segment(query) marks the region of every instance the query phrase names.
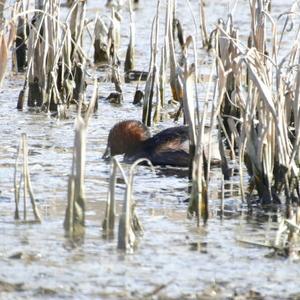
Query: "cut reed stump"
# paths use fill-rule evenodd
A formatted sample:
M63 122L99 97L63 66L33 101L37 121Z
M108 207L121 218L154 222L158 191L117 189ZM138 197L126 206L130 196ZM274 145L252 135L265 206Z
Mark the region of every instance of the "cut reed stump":
M116 179L117 173L117 169L119 165L118 161L114 158L112 160L111 175L110 173L109 187L107 199L106 206L105 218L102 224L103 232L105 237L113 237L115 224L116 212L115 190L117 178Z
M83 119L79 115L76 120L75 135L73 157L72 171L69 177L68 186L68 204L65 216L64 227L67 233L71 236L79 236L84 233L85 217L85 194L84 179L85 163L86 141L86 127Z
M89 120L94 111L98 95L98 90L97 81L95 78L94 83L94 90L92 98L85 114L85 118L81 118L81 106L79 106L78 113L75 123L75 132L72 167L68 182L68 203L65 215L64 226L66 233L71 237L79 237L84 234L85 218L85 183L84 179L85 171L86 149L86 133Z
M109 64L109 54L108 33L108 29L104 22L99 18L98 17L95 24L94 35L95 33L94 50L94 63L97 64Z

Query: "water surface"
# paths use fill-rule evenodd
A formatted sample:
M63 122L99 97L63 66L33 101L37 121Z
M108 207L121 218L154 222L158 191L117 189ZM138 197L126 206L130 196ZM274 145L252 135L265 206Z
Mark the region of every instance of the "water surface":
M118 251L116 239L103 240L101 230L108 185L109 165L101 159L109 129L116 121L132 118L141 119L141 108L131 105L136 84L123 84L125 103L119 107L113 106L103 100L99 100L99 109L92 118L88 131L86 173L87 221L84 241L73 242L64 237L63 222L67 198L67 180L71 167L74 132L74 113L66 120L58 120L48 115L28 110L22 112L15 110L18 94L23 84L23 75L9 74L0 92L0 239L0 299L7 299L65 299L142 299L146 298L177 299L231 299L238 295L243 299L254 299L259 296L268 299L287 299L300 292L297 280L300 274L298 262L278 257L269 258L270 249L240 243L242 239L263 242L273 240L277 226L277 218L272 218L263 212L258 215L248 216L236 189L226 193L225 205L226 215L222 220L218 214L220 203L220 170L213 170L210 194L210 218L207 225L197 229L195 221L186 219L188 191L188 180L177 171L172 175L158 169L154 175L149 168L142 166L137 169L134 192L139 214L145 231L135 252L126 255ZM20 136L23 132L27 133L30 152L29 162L34 192L43 216L42 224L18 224L13 220L14 206L13 178L15 159ZM137 24L136 37L137 70L147 70L149 58L149 42L150 26L155 10L155 1L141 1L140 8L135 11ZM226 19L229 6L227 1L207 1L206 7L209 31L213 28L219 17ZM250 19L247 1L239 1L234 18L243 38L247 39ZM178 18L182 21L186 33L195 31L190 14L185 1L178 1ZM101 14L109 14L101 1L90 0L88 4L87 16L91 19L97 11ZM201 49L201 75L209 75L211 58ZM291 1L282 2L273 0L273 16L286 11ZM128 28L122 25L122 46L119 53L122 60L125 55L128 38ZM110 83L100 83L100 94L105 97L114 89ZM120 182L117 193L119 210L123 200L124 185ZM171 120L167 120L153 129L157 131L173 124ZM199 84L200 96L204 99L206 82ZM190 1L193 11L198 15L198 1ZM86 38L85 47L92 58L91 42ZM124 12L124 25L128 20L128 14ZM165 111L175 110L170 104ZM62 14L66 15L67 9L63 7ZM91 85L87 95L91 97ZM238 184L238 176L232 179Z

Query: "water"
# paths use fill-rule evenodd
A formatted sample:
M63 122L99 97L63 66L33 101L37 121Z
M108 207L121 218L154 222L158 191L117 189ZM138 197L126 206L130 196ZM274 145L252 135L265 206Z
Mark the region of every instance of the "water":
M101 159L109 129L118 120L131 118L140 119L142 108L131 105L135 84L124 84L124 105L115 108L103 100L99 100L99 109L92 118L88 132L86 172L87 221L84 241L72 242L65 237L62 224L66 207L67 189L67 180L71 167L74 132L74 114L68 120L58 120L47 115L27 110L20 112L15 109L18 95L23 83L23 76L9 74L0 92L0 191L0 299L57 299L61 298L84 299L142 299L146 298L175 299L219 299L239 297L235 299L253 299L259 295L267 299L288 299L300 292L297 280L300 274L298 262L278 257L270 257L270 249L244 244L240 240L263 242L273 240L278 226L276 218L268 218L263 212L258 216L247 216L235 189L231 192L227 192L225 202L226 216L221 220L217 213L219 208L220 175L218 170L213 170L210 197L210 218L207 226L197 229L195 222L186 219L187 180L184 176L169 174L158 168L155 175L145 166L138 167L134 187L134 195L145 231L135 252L126 255L118 251L116 239L106 241L102 237L101 228L108 185L109 165ZM13 175L17 147L22 131L28 134L30 170L34 192L43 216L42 224L17 224L13 219L14 206ZM141 1L140 9L136 10L137 30L137 63L136 70L147 70L149 57L149 31L155 9L155 1ZM209 29L213 27L219 17L226 19L229 1L209 1L206 6ZM242 36L247 37L250 19L246 1L239 1L235 17ZM195 30L185 1L178 3L179 15L186 32ZM108 13L102 2L90 0L87 13L90 19L98 8L100 14ZM125 24L122 31L122 45L119 55L124 58L127 45L128 31ZM202 63L201 74L209 74L207 63L212 60L203 52L199 59ZM273 0L274 15L287 10L288 4ZM112 90L112 84L100 83L100 95L106 97ZM123 199L124 185L118 183L118 212ZM168 120L156 127L154 131L171 125L172 121ZM191 1L194 13L198 10L197 1ZM124 24L129 16L124 13ZM167 110L176 110L169 105ZM200 95L206 95L203 88ZM89 86L88 97L92 93ZM86 49L90 42L86 40ZM66 15L65 7L62 12Z

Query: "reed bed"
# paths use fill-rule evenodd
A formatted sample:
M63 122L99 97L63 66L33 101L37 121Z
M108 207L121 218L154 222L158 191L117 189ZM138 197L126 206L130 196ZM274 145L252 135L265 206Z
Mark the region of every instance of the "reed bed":
M123 79L135 74L134 79L145 80L144 90L137 88L134 102L142 101L141 121L149 127L162 121L168 93L175 108L174 121L188 125L190 145L189 187L190 197L187 210L189 216L196 216L198 226L209 219L209 199L211 156L210 140L214 129L218 129L220 161L222 176L225 180L230 179L234 171L239 172L241 197L251 212L254 202L264 206L285 203L287 214L280 231L289 231L288 236L295 236L299 232L297 215L300 193L299 185L300 143L299 101L300 85L299 24L293 23L292 16L296 15L296 1L288 13L281 15L278 22L271 16L271 1L249 0L249 8L251 17L248 42L241 40L234 19L234 8L225 21L220 18L210 35L207 28L204 1L199 0L199 18L195 17L188 1L186 7L195 26L194 32L185 35L186 31L178 17L176 0L158 0L150 37L150 54L148 72L135 70L136 52L134 5L137 1L126 2L126 12L130 17L130 24L122 24L122 11L120 2L107 1L107 6L111 7L110 15L97 15L91 23L85 17L86 1L68 1L69 12L65 20L61 20L60 1L36 1L33 9L26 0L15 2L10 23L4 23L3 13L4 1L0 6L0 85L4 78L9 57L9 49L14 44L12 59L18 72L25 72L24 84L18 100L17 109L23 109L26 98L27 107L54 113L60 118L65 118L70 107L75 103L78 111L76 118L73 161L68 183L68 204L64 225L67 232L71 234L84 231L85 219L85 191L84 182L86 133L89 120L97 106L98 96L97 74L94 83L94 93L88 105L86 94L89 72L106 71L115 88L108 98L111 102L120 104L124 101L123 92ZM126 185L123 208L119 221L118 248L129 251L134 248L137 233L141 230L132 199L133 173L140 160L134 163L127 178L121 164L113 158L103 231L105 236L109 236L114 232L116 213L115 191L117 170L121 172ZM208 50L213 60L205 97L201 99L198 94L201 69L199 65L199 47L201 38L203 48ZM31 198L35 219L40 220L39 214L35 205L29 176L25 137L23 137L22 146L24 157L23 175L25 199L28 190ZM122 41L120 31L122 25L129 28L129 38L125 59L119 57L119 51ZM281 54L283 37L288 28L288 24L295 26L288 53ZM93 57L89 58L84 49L83 39L92 31ZM18 209L20 186L15 175L16 217L19 217ZM210 123L209 142L204 138L206 122ZM244 189L245 169L249 177L248 189ZM238 164L238 170L232 170L229 160ZM279 23L284 17L286 21L280 34ZM279 236L276 243L287 243ZM87 23L92 24L93 30L89 32ZM167 9L162 12L163 3ZM124 72L120 67L124 63Z
M226 25L220 24L218 28L219 32L219 60L225 72L231 71L226 78L226 92L220 106L220 118L223 122L223 132L232 151L239 157L240 171L240 178L242 178L242 167L245 162L250 178L250 192L255 189L262 203L273 203L280 202L281 192L284 192L287 203L298 198L297 188L295 184L299 175L296 157L300 147L294 139L298 130L294 118L294 110L297 105L297 81L298 71L292 68L297 64L299 55L298 50L298 31L296 31L295 38L291 52L278 62L278 51L281 45L277 43L277 30L276 23L267 12L269 5L258 1L249 4L252 12L251 48L244 48L234 32L231 18L229 18ZM268 46L264 37L267 33L266 22L270 22L272 40Z
M19 97L17 108L22 110L26 99L28 107L37 107L46 112L53 111L57 112L59 117L64 118L68 107L74 101L78 103L85 87L85 62L86 58L82 48L82 35L85 28L83 23L85 11L85 1L75 2L72 6L69 14L63 23L60 19L60 1L36 1L34 9L30 7L28 1L19 1L14 7L11 25L14 29L13 40L15 44L14 59L18 72L26 71L24 85ZM8 49L11 44L7 43L6 48Z

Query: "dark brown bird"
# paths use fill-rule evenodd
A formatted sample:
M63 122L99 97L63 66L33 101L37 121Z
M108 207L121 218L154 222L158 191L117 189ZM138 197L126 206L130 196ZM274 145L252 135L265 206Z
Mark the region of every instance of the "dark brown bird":
M190 157L189 152L189 140L188 127L184 126L173 127L162 131L152 137L147 127L139 121L131 120L127 120L118 123L111 129L108 138L107 147L103 156L103 158L108 158L115 155L121 154L125 154L124 158L126 162L130 163L140 158L146 158L150 160L153 165L167 165L183 167L189 166Z

